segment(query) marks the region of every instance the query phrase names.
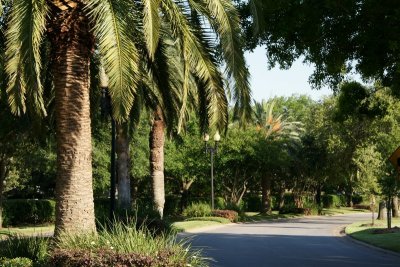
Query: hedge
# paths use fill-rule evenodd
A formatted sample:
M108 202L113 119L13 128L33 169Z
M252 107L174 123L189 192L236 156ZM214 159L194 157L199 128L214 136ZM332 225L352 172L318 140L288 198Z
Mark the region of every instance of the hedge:
M342 206L343 204L340 197L338 195L330 194L324 194L326 195L322 195L322 199L323 207L326 208L333 208Z
M8 199L3 202L3 225L5 226L27 224L32 224L53 223L55 220L55 200L41 199L39 200L35 199Z

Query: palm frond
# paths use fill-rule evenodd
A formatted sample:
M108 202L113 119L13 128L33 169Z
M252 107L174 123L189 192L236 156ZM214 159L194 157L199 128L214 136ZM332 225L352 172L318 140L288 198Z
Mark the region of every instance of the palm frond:
M109 78L109 87L115 119L119 121L127 119L134 101L135 92L137 88L139 80L139 57L137 49L134 42L135 38L129 28L136 24L132 15L135 7L131 1L94 0L89 1L86 8L94 26L93 30L98 42L98 46L99 50L105 70Z
M161 6L164 13L172 28L172 32L178 37L180 37L182 48L187 57L187 61L189 64L192 72L204 83L206 91L208 105L207 106L211 124L217 125L221 128L227 124L227 102L221 77L216 66L210 58L203 45L195 34L193 30L189 25L187 17L184 15L183 6L179 7L174 1L170 0L161 1Z
M9 83L7 89L9 104L13 113L19 115L26 112L26 105L25 101L28 96L33 108L37 114L46 114L42 96L43 92L43 87L40 78L41 69L40 46L42 42L45 27L48 8L45 0L15 0L11 11L8 25L10 25L6 32L6 39L7 39L5 56L6 58L6 72L9 77Z
M231 0L189 0L189 2L198 12L203 14L208 20L220 38L220 43L226 65L226 71L229 77L233 77L234 83L232 98L235 104L234 108L235 116L240 118L240 121L243 123L251 119L252 112L251 105L251 91L249 81L250 75L243 54L243 41L240 34L240 21L238 13Z
M147 49L150 57L153 61L157 47L159 39L160 33L160 25L161 21L160 19L159 12L160 0L142 0L144 6L143 13L144 13L143 20L144 27L143 28Z
M250 0L249 3L250 11L252 15L253 21L253 31L255 35L258 35L261 31L261 30L264 26L263 15L262 17L263 4L262 0Z

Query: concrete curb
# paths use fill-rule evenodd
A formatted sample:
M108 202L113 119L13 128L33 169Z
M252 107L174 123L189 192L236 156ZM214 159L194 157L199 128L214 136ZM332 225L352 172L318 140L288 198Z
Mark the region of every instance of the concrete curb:
M345 241L354 243L360 246L366 247L380 252L386 254L387 254L398 257L400 258L400 253L389 250L375 246L371 244L361 241L356 239L350 235L348 235L344 232L347 225L345 226L341 226L335 229L334 228L333 235L335 236L343 238Z

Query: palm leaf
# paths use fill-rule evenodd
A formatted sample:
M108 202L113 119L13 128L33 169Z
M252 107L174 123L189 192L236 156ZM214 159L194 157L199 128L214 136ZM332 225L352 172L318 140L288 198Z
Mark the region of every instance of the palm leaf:
M86 8L94 26L93 30L98 42L98 47L105 70L109 78L109 87L113 110L114 118L119 121L127 119L134 101L135 92L137 88L139 79L139 58L137 49L134 42L135 38L129 28L136 24L132 15L135 7L131 1L94 0L89 1Z
M6 64L5 68L9 78L9 83L7 89L9 104L13 113L19 115L26 112L26 98L28 98L32 104L33 108L37 114L46 114L43 101L43 87L40 78L41 67L40 48L42 41L45 28L47 12L48 9L45 0L15 0L11 11L8 25L10 25L6 32L6 39L7 39L5 56L6 58Z
M143 28L147 49L150 57L153 61L157 47L159 39L160 33L160 19L159 12L160 0L143 0L143 4L144 8L143 11L144 15L143 20L144 27Z
M176 38L181 38L181 45L184 52L187 56L187 61L189 64L192 72L204 83L207 97L207 108L211 124L217 125L221 128L227 124L227 100L225 94L221 77L215 64L213 63L203 45L195 34L193 29L189 25L188 19L184 14L189 12L184 10L184 6L179 7L173 0L164 0L161 4L162 10L164 13L171 26Z
M235 116L240 118L240 121L243 123L251 119L252 112L251 105L251 93L249 81L249 77L250 75L246 65L243 53L243 41L240 35L240 21L238 13L230 0L189 0L190 4L200 13L207 17L209 22L215 30L220 38L220 43L226 64L226 70L229 77L233 77L235 83L234 84L232 98L235 103L234 110Z

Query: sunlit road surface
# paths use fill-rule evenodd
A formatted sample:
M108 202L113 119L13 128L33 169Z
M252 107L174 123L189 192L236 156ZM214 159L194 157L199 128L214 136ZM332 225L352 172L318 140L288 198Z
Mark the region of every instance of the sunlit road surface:
M341 227L357 221L366 221L371 218L371 214L348 214L337 216L317 216L277 221L250 223L230 225L212 229L203 229L198 233L184 234L185 237L190 236L192 247L203 250L203 255L210 258L210 266L217 267L263 267L313 267L330 266L335 267L400 266L400 257L355 243L350 240L337 234Z

